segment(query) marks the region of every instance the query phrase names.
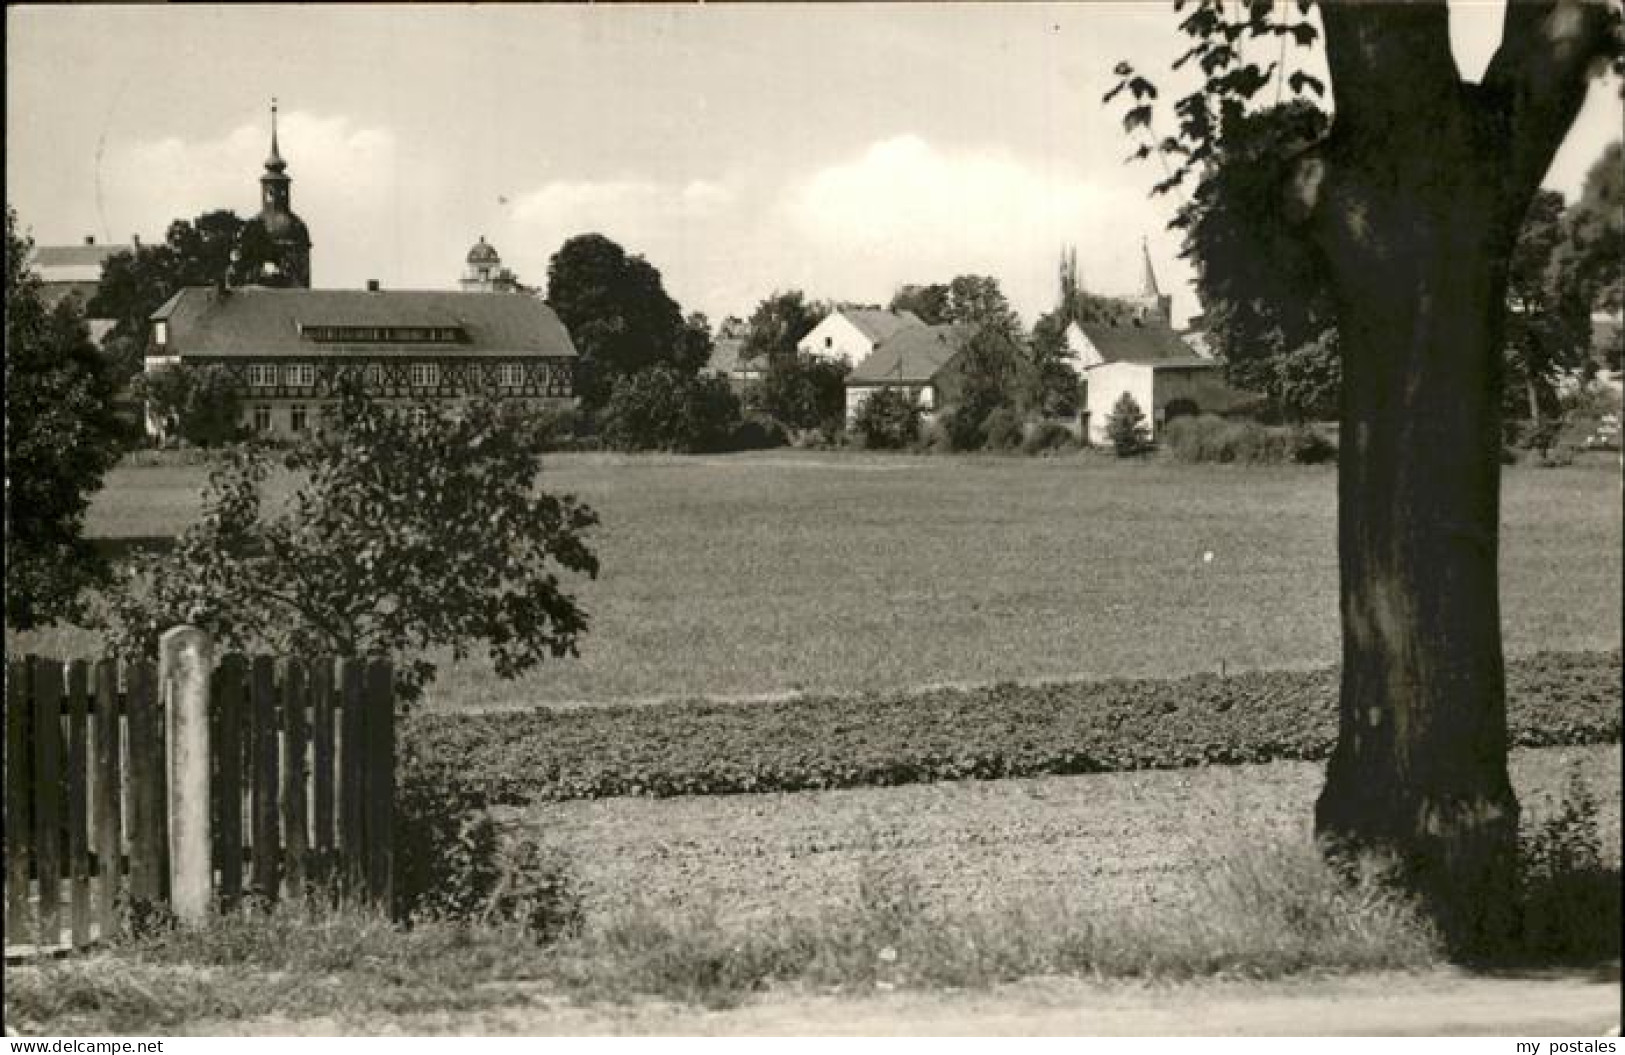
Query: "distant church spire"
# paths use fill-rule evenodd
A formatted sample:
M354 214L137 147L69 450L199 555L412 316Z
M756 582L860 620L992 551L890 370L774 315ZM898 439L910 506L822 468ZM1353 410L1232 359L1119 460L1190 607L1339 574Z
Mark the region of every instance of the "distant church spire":
M310 256L311 242L306 224L291 210L291 177L286 174L287 165L280 153L277 123L277 101L273 97L271 108L272 123L270 153L265 162L265 172L260 176L261 190L261 208L257 221L278 249L280 265L275 272L261 277L269 283L308 288L310 284Z
M1143 276L1141 293L1142 297L1160 300L1161 294L1154 272L1152 262L1149 255L1148 240L1142 235Z
M282 158L279 151L277 128L277 101L274 96L271 102L271 143L270 154L265 163L266 169L274 173L281 174L286 168L286 163Z

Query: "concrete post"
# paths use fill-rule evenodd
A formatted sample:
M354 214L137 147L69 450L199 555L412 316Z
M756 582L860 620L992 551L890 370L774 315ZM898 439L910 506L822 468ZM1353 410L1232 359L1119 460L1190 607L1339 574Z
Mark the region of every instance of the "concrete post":
M211 826L209 704L215 645L206 631L185 624L166 631L160 640L159 682L166 715L168 758L170 885L172 909L182 923L204 922L212 907L213 893L212 835Z

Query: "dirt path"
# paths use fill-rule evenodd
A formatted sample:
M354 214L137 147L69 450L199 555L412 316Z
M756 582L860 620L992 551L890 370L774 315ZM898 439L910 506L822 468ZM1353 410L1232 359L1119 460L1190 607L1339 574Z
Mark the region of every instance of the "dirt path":
M1610 978L1483 978L1448 972L1276 983L1214 983L1179 986L1102 985L1065 979L1034 980L983 993L882 993L867 997L772 993L735 1009L713 1011L652 1001L625 1006L578 1007L553 995L516 992L514 1005L474 1013L307 1020L265 1019L243 1023L199 1024L196 1032L246 1035L764 1035L768 1036L977 1035L1456 1035L1593 1037L1618 1032L1621 992L1616 970Z

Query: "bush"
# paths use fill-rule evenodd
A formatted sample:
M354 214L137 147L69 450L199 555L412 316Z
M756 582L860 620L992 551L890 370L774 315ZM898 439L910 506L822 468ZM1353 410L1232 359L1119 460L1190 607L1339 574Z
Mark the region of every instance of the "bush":
M1291 460L1298 464L1320 464L1335 461L1338 454L1337 446L1320 432L1306 426L1299 426L1290 430L1289 437Z
M527 416L527 423L531 432L531 441L536 451L567 451L579 449L583 435L590 430L591 422L590 416L573 408L540 407L530 411Z
M1055 421L1039 421L1028 433L1022 443L1023 452L1030 455L1069 449L1079 444L1077 438L1069 428Z
M728 444L729 449L739 451L768 449L786 446L790 443L790 438L784 426L772 417L759 414L749 414L734 428Z
M951 434L941 415L923 426L913 448L921 453L940 454L953 453L956 449Z
M1539 962L1572 961L1592 963L1617 960L1620 954L1621 891L1619 867L1605 863L1598 823L1599 803L1576 767L1569 769L1562 797L1555 810L1540 820L1522 847L1522 958Z
M404 751L396 789L395 914L408 922L439 921L482 925L513 924L542 942L578 932L582 918L581 897L573 874L564 859L544 854L532 840L505 841L479 793L445 769L433 770L423 766L411 748Z
M510 803L622 796L757 793L1276 761L1325 759L1337 731L1337 671L1274 671L1163 680L1123 680L800 698L740 705L699 701L501 714L424 714L409 719L427 762L478 787L489 801ZM1516 747L1617 742L1621 726L1618 653L1538 656L1511 661L1507 667L1508 735Z
M1283 464L1318 464L1336 459L1336 447L1324 436L1307 426L1268 427L1251 420L1227 420L1211 415L1177 418L1166 425L1163 432L1163 444L1177 460L1190 463Z
M1127 457L1145 453L1150 447L1150 435L1142 409L1129 393L1125 392L1116 402L1106 423L1106 433L1118 457Z
M843 362L829 360L803 352L766 355L766 368L761 379L747 388L746 401L751 409L767 415L791 428L834 428L842 421L845 405L845 379L851 368Z
M974 406L957 405L944 410L936 420L940 427L940 448L946 452L968 452L982 449L987 439L982 426L989 412L979 413Z
M835 448L843 445L844 433L837 429L826 427L789 430L788 442L791 447L800 450L821 450Z
M626 451L662 450L688 453L723 450L741 419L740 402L725 378L703 375L690 375L662 365L617 378L600 417L605 444L614 449Z
M883 387L871 394L860 403L851 426L851 432L862 446L869 449L902 449L914 443L919 437L921 421L921 410L913 397L905 390L891 387Z
M1017 449L1022 444L1023 430L1021 418L1015 411L1007 407L1001 407L993 410L985 417L980 427L984 445L987 449L995 451L1009 451Z

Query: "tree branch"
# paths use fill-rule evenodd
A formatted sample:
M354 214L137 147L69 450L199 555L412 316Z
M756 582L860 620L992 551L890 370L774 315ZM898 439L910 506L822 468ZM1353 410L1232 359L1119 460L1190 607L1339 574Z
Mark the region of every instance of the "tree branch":
M1512 201L1527 203L1582 106L1590 78L1597 64L1620 53L1619 15L1606 4L1592 0L1510 0L1505 11L1502 42L1486 70L1481 97L1504 122L1508 163L1507 195Z
M1339 135L1386 137L1396 130L1427 127L1427 122L1416 122L1417 109L1455 105L1459 95L1460 78L1450 46L1446 0L1416 0L1406 3L1387 3L1368 0L1346 0L1320 4Z

